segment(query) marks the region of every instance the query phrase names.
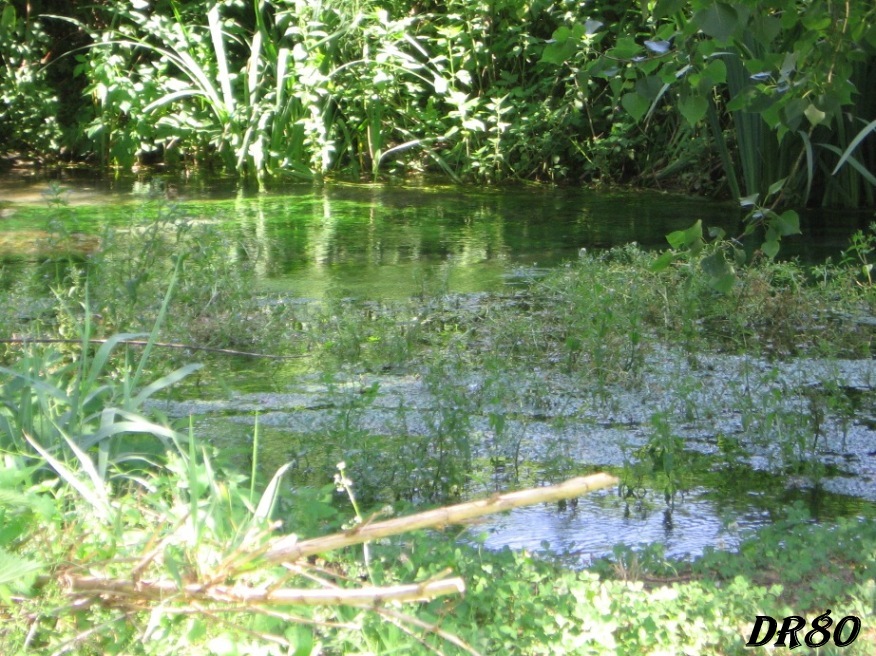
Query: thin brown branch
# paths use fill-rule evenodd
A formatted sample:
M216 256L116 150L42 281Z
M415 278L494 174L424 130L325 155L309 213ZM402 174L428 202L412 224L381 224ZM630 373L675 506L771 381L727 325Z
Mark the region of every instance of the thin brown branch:
M287 536L279 539L266 553L266 559L272 562L293 561L312 555L415 530L458 524L470 519L500 512L523 506L577 497L599 489L617 485L618 479L607 474L601 473L572 479L557 485L494 495L488 498L428 511L413 515L359 526L349 531L299 542L296 536Z
M451 594L462 594L465 590L464 581L458 577L434 581L385 587L365 587L353 589L262 589L239 585L233 586L218 585L209 587L202 584L189 584L179 587L176 582L167 580L137 582L126 579L109 579L99 576L69 577L68 583L71 593L115 597L132 597L142 600L146 599L167 601L170 597L178 597L179 601L228 604L338 606L376 607L392 601L406 602L423 601Z

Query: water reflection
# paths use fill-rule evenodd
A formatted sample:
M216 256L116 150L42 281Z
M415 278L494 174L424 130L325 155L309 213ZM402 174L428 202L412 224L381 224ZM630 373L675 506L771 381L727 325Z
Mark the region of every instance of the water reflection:
M545 505L517 509L505 515L491 518L469 531L471 538L483 533L484 544L487 548L496 549L507 546L513 549L525 549L531 552L543 552L545 548L579 565L589 566L594 559L610 555L614 547L619 544L634 548L652 544L661 544L667 557L700 556L706 547L734 549L747 532L770 523L769 513L753 505L730 509L709 498L705 489L699 488L686 493L683 503L677 503L673 509L636 507L625 504L610 490L596 492L581 498L577 506L558 512L554 506Z
M553 266L576 257L580 248L602 248L635 240L646 246L661 246L666 232L686 226L698 218L731 230L736 221L728 206L651 194L594 194L576 190L464 192L446 187L428 190L384 187L325 187L321 191L238 199L232 211L239 238L263 246L260 274L267 289L289 291L298 296L398 297L438 291L471 292L502 288L508 270L516 266Z
M254 195L230 185L180 187L179 211L198 222L218 224L235 243L228 257L254 264L262 289L315 299L330 296L369 298L405 297L423 293L489 291L503 288L510 270L551 267L576 258L580 248L595 250L635 241L646 247L663 248L667 232L687 227L700 218L706 226L719 226L731 234L740 233L740 214L734 205L649 192L606 193L577 189L524 188L488 190L462 187L361 185L292 186ZM151 221L167 209L163 194L149 196L150 184L117 182L103 192L97 183L72 188L63 195L70 203L61 219L76 231L98 233L105 224L120 228ZM782 254L801 254L813 261L838 252L850 234L873 217L846 213L841 216L810 216L806 230L813 238L786 238ZM0 184L0 204L4 204L3 235L14 235L45 228L60 210L48 208L40 186L32 185L17 190L7 182ZM25 248L7 239L0 255L5 262L20 258Z

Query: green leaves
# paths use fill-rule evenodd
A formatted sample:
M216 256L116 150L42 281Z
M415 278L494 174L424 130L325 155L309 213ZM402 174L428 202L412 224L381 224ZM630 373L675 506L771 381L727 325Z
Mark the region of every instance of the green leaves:
M799 216L796 211L788 210L777 216L770 222L770 227L774 229L781 236L788 236L801 234L800 227L800 221Z
M637 92L631 92L623 95L621 99L621 105L636 121L640 121L648 111L651 104L651 102Z
M11 593L18 593L26 591L32 584L36 576L43 568L42 564L34 560L21 557L0 547L0 604L12 605Z
M621 60L631 60L642 52L642 48L633 37L623 36L617 40L616 45L608 51L608 55L613 58Z
M587 68L591 76L604 76L617 102L633 120L655 122L658 130L665 125L654 117L665 94L677 98L677 113L688 127L698 126L706 119L733 196L758 193L764 196L771 181L787 177L785 201L801 195L808 202L810 191L824 189L825 197L856 206L873 201L876 178L864 163L873 157L854 157L853 152L876 127L865 111L872 104L863 72L873 55L861 25L872 25L876 17L875 5L865 0L851 0L838 13L823 3L807 3L791 7L777 15L765 0L749 2L706 0L696 3L661 0L654 5L648 26L618 32L615 46ZM847 164L843 177L821 187L812 181L818 171L833 168L834 176ZM828 136L815 150L810 137L815 129ZM656 78L666 85L655 93L647 80ZM806 162L806 175L800 175L801 162Z
M703 258L701 264L701 268L708 278L710 287L722 293L726 293L730 291L736 282L736 276L734 268L727 260L723 251L718 251Z
M792 210L787 210L780 215L773 212L768 212L765 220L766 228L765 237L761 249L768 257L773 258L778 254L779 248L780 237L800 234L799 217L797 213Z
M706 253L698 261L698 268L705 276L707 284L713 289L721 293L728 293L735 284L737 276L735 267L744 264L746 257L744 251L731 241L725 239L724 230L711 228L709 232L714 241L706 245L703 233L702 221L698 220L689 228L669 233L666 238L673 250L666 251L653 262L650 268L653 272L663 271L671 264L679 260L685 260L690 264L697 263L697 259L706 248Z
M678 259L679 255L678 251L687 251L691 254L696 254L701 250L704 243L703 239L702 220L697 220L689 229L674 231L666 235L666 238L673 250L668 251L659 256L651 266L650 271L657 272L664 270L671 264Z
M576 53L581 49L584 43L593 37L602 25L600 21L588 20L584 23L575 23L571 28L565 25L560 26L553 34L551 39L542 52L541 61L553 64L559 65L573 58Z
M697 220L690 228L669 233L666 238L670 245L676 249L689 249L693 251L697 251L703 246L703 237L702 220Z
M726 3L720 2L713 2L712 4L697 12L693 17L692 21L703 33L720 41L727 41L734 35L739 27L739 15L734 7Z
M679 100L679 110L687 122L691 125L695 125L705 116L709 106L708 100L705 97L696 95L687 95Z

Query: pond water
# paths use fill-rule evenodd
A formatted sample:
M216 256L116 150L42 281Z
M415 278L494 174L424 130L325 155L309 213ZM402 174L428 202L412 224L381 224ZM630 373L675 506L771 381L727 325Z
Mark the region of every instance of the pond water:
M730 204L649 192L595 192L582 189L519 188L475 189L452 186L300 185L275 189L266 193L249 193L218 184L176 188L174 206L194 220L222 225L241 247L234 257L257 253L260 290L311 299L330 297L375 298L404 298L423 293L495 291L536 276L544 269L575 258L581 248L600 249L633 241L650 248L664 248L666 233L691 226L697 219L735 235L740 232L740 212ZM67 203L63 221L78 233L97 234L105 224L123 228L132 222L147 223L161 211L152 181L65 183L60 199ZM7 267L33 251L31 242L58 211L48 207L48 184L0 180L0 257ZM871 214L847 212L804 216L805 240L794 236L783 241L783 254L817 261L839 253L851 233L873 219Z
M688 227L697 220L738 234L740 213L731 205L654 193L598 193L577 189L475 189L436 185L366 185L290 186L255 195L218 184L180 186L172 206L193 220L216 225L239 246L232 256L244 259L257 252L258 291L306 301L328 298L393 299L436 294L468 295L506 290L537 277L549 268L576 258L581 247L591 250L636 241L646 247L664 248L666 232ZM583 499L574 507L543 506L524 509L484 522L471 530L471 540L481 531L488 547L510 546L538 550L547 542L553 550L567 552L584 564L617 544L662 543L669 554L699 553L708 546L734 546L743 532L765 524L776 507L798 500L825 509L825 515L873 513L872 506L859 500L875 501L876 456L872 426L865 421L852 426L852 440L835 449L839 463L854 462L816 495L771 475L769 488L722 489L713 481L693 482L670 513L658 503L628 503L609 491ZM77 234L96 235L108 224L120 229L152 220L167 202L155 199L153 183L133 181L65 184L63 212L47 205L46 184L0 180L0 267L24 275L46 256L39 249L39 236L59 215ZM254 410L261 412L260 423L278 458L297 457L289 445L339 416L324 400L325 392L293 378L263 388L257 366L236 392L205 404L185 403L170 409L172 416L196 415L200 429L229 445L244 442L251 436ZM622 442L629 448L641 443L654 400L633 397L619 410L582 410L570 401L564 407L575 408L575 417L530 418L522 428L536 458L539 444L568 443L586 465L615 469L623 464ZM804 216L804 238L783 241L783 253L815 261L838 254L853 231L866 226L873 214L836 213ZM392 397L359 414L364 427L370 432L392 432L387 426L401 399L410 407L429 407L414 383L386 378L378 383ZM861 364L840 383L861 390L872 391L872 363ZM715 451L703 428L691 427L686 437L693 448L707 455ZM715 410L729 435L739 430L739 414L731 407ZM736 362L716 363L711 378L734 379ZM653 375L677 377L680 372L664 367L676 358L666 358ZM416 412L407 418L408 427L416 431ZM561 398L562 385L548 393ZM758 472L756 459L749 471Z
M212 399L162 402L160 408L172 417L196 417L197 433L210 435L221 448L249 448L257 416L261 444L270 463L293 462L292 470L315 486L331 477L336 461L346 459L352 480L381 488L377 473L397 482L417 476L405 462L391 462L381 455L384 450L399 454L399 442L424 444L445 438L453 426L447 423L446 387L461 386L468 392L465 431L483 437L476 455L485 471L471 493L484 497L509 485L509 472L517 466L523 485L554 483L595 470L619 474L631 454L648 443L655 413L672 414L673 432L683 439L691 464L682 471L683 488L668 505L661 490L645 483L630 496L620 497L616 490L604 490L581 498L576 504L535 506L484 519L468 530L467 538L493 548L508 546L536 552L548 548L581 565L610 553L615 545L661 544L668 556L698 555L707 547L733 548L744 535L778 518L792 504L802 504L817 521L848 515L876 518L876 405L873 398L876 369L871 361L798 359L780 367L766 359L712 354L691 365L679 350L656 350L646 358L641 385L633 390L609 387L596 397L573 375L528 373L523 403L509 380L508 393L498 400L487 392L502 383L481 372L436 386L416 375L360 374L326 383L315 373L263 388ZM745 440L746 426L762 417L767 406L747 407L750 401L782 394L782 400L768 410L786 422L779 430L805 430L810 426L805 392L829 379L855 399L855 416L826 413L817 457L826 474L815 479L783 472L783 454L777 441L769 437L751 446L747 456L723 457L715 435ZM500 441L494 420L497 413L505 417ZM376 390L373 396L363 396L362 389ZM348 435L362 436L350 443ZM693 417L685 408L696 407Z

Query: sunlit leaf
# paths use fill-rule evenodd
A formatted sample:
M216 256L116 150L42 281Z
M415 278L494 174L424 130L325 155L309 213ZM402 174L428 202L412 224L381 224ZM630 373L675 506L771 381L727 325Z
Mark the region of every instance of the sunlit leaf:
M671 45L669 41L660 40L660 41L645 40L644 43L645 47L652 52L658 54L662 54L667 53Z
M75 454L88 480L81 478L72 470L49 453L29 435L25 434L25 439L46 461L55 471L63 481L75 490L103 520L107 520L111 517L112 508L108 493L90 459L66 435L64 437L68 446Z
M448 90L449 84L447 80L441 76L435 75L433 82L434 89L436 94L441 95L445 94Z
M42 569L42 565L35 561L23 558L17 555L4 550L0 548L0 585L9 587L14 590L19 590L26 589L32 581L35 574Z
M194 363L183 366L164 376L154 381L142 389L133 400L134 407L137 407L154 394L171 386L203 367L203 364Z
M584 22L584 31L587 36L595 34L603 25L603 22L597 20L589 19Z
M291 465L291 463L287 463L279 468L274 475L263 493L255 512L255 519L262 521L269 519L273 511L282 478Z

